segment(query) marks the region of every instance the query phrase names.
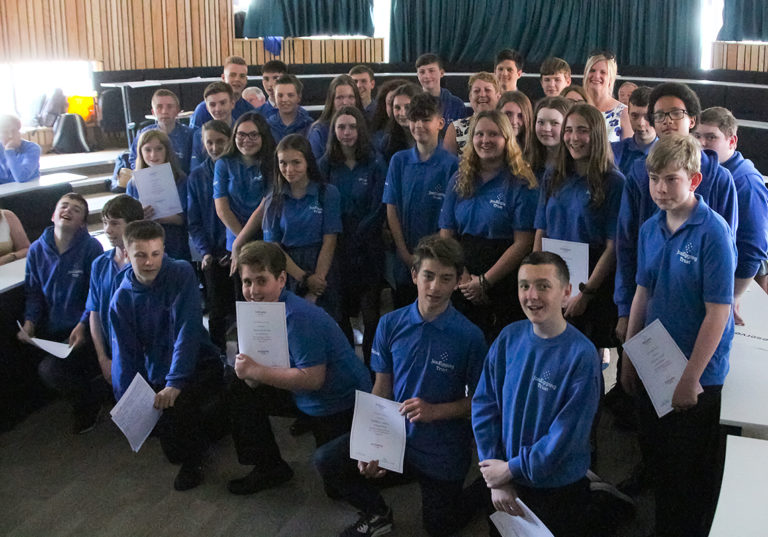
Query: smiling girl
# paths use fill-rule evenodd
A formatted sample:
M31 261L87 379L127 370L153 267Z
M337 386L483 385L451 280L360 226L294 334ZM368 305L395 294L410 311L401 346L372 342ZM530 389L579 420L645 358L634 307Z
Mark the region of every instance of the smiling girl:
M560 97L545 97L537 102L533 116L535 120L534 131L535 136L531 137L531 143L527 145L524 155L530 166L540 183L547 168L552 168L556 163L560 145L561 132L565 116L571 105L570 101Z
M531 102L525 94L519 91L507 91L502 94L497 104L496 108L505 114L509 120L518 145L524 154L530 144L534 136L533 119L533 114Z

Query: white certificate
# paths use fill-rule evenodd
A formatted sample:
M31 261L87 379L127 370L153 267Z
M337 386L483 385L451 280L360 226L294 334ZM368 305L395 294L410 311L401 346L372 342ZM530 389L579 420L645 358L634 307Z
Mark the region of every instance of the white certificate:
M518 505L523 511L523 516L512 516L506 513L497 511L490 516L490 518L499 531L502 537L554 537L550 530L543 523L528 507L520 498L517 498Z
M236 307L239 352L248 356L256 362L265 366L286 368L290 367L289 351L287 336L285 302L243 302L237 301Z
M633 337L624 343L623 347L637 372L659 417L661 417L673 411L672 402L673 395L688 362L685 356L663 325L660 320L656 319Z
M350 458L360 461L367 462L377 460L379 467L399 473L403 473L403 465L406 441L405 417L400 414L400 403L371 394L356 390L354 414L350 439Z
M30 337L29 342L51 355L58 358L63 359L67 358L73 348L66 342L58 342L34 337ZM22 325L17 320L17 326L23 331Z
M155 392L142 376L137 373L126 391L110 412L113 421L127 438L133 451L137 453L155 426L163 411L154 408Z
M542 238L542 250L557 254L564 259L568 267L570 274L570 282L572 286L572 295L575 296L579 291L579 284L588 282L589 275L589 245L584 243L560 240L547 238Z
M155 213L153 218L157 219L174 215L184 212L181 203L170 163L163 164L135 170L132 175L139 194L139 198L143 206L152 206Z

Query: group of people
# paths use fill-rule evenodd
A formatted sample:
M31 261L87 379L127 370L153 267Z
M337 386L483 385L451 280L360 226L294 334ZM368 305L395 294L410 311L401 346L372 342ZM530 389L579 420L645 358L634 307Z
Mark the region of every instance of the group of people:
M415 479L421 486L424 527L430 535L453 535L484 507L520 515L519 497L559 536L588 534L589 472L593 453L592 434L603 391L602 356L659 318L689 361L672 400L676 413L658 419L627 357L621 358L619 387L635 400L645 465L654 472L657 536L706 536L716 497L719 404L739 300L751 279L764 275L768 251L768 194L760 173L737 150L736 120L722 107L702 111L697 95L681 82L634 88L623 102L612 97L618 69L612 55L604 51L587 59L583 87L571 85L569 65L555 57L541 64L541 85L546 95L534 103L516 87L524 59L514 50L498 54L494 73L479 72L468 80L470 110L439 83L445 72L438 56L424 53L416 62L418 85L402 80L385 82L374 97L374 71L363 65L333 79L321 116L314 122L300 105L303 84L278 60L262 67L264 102L256 110L245 98L247 66L242 58L227 57L221 82L209 84L188 128L177 121L179 99L166 89L155 92L151 103L158 122L140 133L131 153L137 169L170 162L184 212L155 220L152 206L142 206L133 181L102 209L103 226L113 248L105 253L86 230L87 202L78 194L67 194L57 203L52 226L28 248L26 284L27 304L20 339L36 336L69 341L74 350L65 361L46 356L39 364L41 378L73 401L76 433L92 429L104 398L104 378L118 399L138 373L157 391L155 406L164 410L157 431L166 457L181 466L173 486L182 491L199 485L206 445L222 433L217 413L227 412L239 462L253 469L227 485L233 494L251 494L290 480L294 472L281 456L268 416L299 415L317 443L314 461L329 497L347 501L363 513L342 535L383 535L392 529L393 515L378 489ZM348 448L355 389L399 401L408 426L404 473L396 476L373 461L350 461ZM267 368L240 354L228 376L221 361L236 299L286 303L290 368ZM589 277L573 289L567 263L546 249L546 239L586 243L589 251ZM200 254L210 332L203 328L199 280L191 264L190 242ZM363 361L355 355L351 316L363 316ZM380 317L382 288L392 287L395 310ZM464 487L476 445L482 477Z

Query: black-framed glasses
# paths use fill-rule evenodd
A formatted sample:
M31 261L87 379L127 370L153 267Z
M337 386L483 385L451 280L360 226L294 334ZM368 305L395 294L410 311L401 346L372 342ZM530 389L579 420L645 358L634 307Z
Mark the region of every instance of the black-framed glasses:
M251 141L257 141L261 136L260 132L255 131L250 132L236 132L236 139L240 141L250 140Z
M652 114L652 118L655 123L662 123L668 116L671 120L678 121L684 118L689 113L683 109L674 109L668 112L655 112Z

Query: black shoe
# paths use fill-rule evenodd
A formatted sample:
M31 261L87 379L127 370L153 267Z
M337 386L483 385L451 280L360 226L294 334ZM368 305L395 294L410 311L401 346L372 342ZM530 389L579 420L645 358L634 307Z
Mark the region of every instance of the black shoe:
M385 515L370 515L362 513L358 521L344 530L339 537L376 537L390 533L393 528L393 515L390 507Z
M101 404L93 404L81 409L75 410L73 414L73 434L83 434L93 430L97 422L101 407Z
M244 495L253 494L260 491L275 487L292 479L294 472L287 463L283 461L272 470L265 472L255 468L248 474L243 477L229 481L227 487L230 492L237 495Z
M308 417L304 416L298 416L295 420L291 425L289 429L290 435L296 437L303 435L311 431L311 423Z
M198 486L203 482L203 472L202 465L197 464L183 463L174 480L174 489L178 491L184 491L189 490Z

